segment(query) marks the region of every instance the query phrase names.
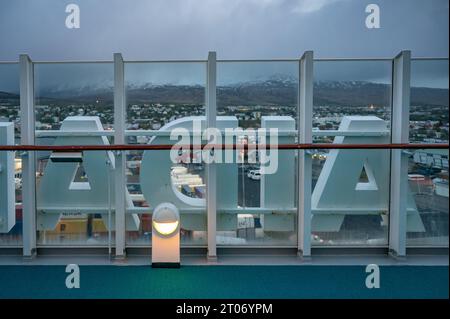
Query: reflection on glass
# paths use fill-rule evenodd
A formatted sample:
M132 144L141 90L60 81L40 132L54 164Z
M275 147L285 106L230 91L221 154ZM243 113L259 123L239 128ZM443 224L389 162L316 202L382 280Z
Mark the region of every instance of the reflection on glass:
M113 117L113 86L114 72L112 63L38 63L34 65L36 130L58 130L64 119L70 116L98 116L102 124L104 129L112 129L114 120Z
M107 166L114 162L111 152L86 152L64 158L58 161L55 153L48 151L38 151L36 155L36 194L38 238L38 245L107 245L109 238L108 230L109 218L108 208L114 201L108 197L110 174ZM113 86L114 72L112 63L38 63L34 64L36 130L71 131L95 131L112 130L114 121L113 106ZM110 144L113 139L106 136L38 136L35 143L39 145L67 145Z
M19 83L19 65L16 63L0 63L0 122L9 122L13 123L14 131L14 140L15 144L20 144L20 116L19 112L20 108ZM22 241L22 179L21 160L19 152L15 152L14 169L15 201L15 224L9 232L5 233L0 233L0 246L12 246L21 245Z
M295 151L288 150L278 152L278 168L274 174L264 174L261 170L261 153L239 151L240 162L234 164L237 171L237 185L228 185L226 179L218 179L218 189L222 189L222 193L237 192L236 204L218 203L218 209L227 208L227 212L218 215L217 234L217 244L224 246L243 245L296 246L296 230L295 175ZM299 81L298 77L299 63L295 61L270 61L266 62L218 62L217 67L217 116L232 116L236 118L239 126L246 131L235 139L237 144L255 145L261 142L261 137L254 133L259 128L276 128L283 132L278 137L278 144L295 143L295 135L285 134L290 131L295 132L297 116L297 96ZM267 137L268 144L272 141Z
M21 161L20 157L16 153L16 158L14 158L13 166L14 172L14 181L13 185L14 189L12 190L15 194L15 203L13 209L15 209L15 218L13 227L9 231L1 232L0 230L0 246L12 246L21 245L22 241L22 168ZM7 152L3 151L0 151L0 164L5 163L1 161L6 160ZM6 223L8 212L7 210L1 212L2 222ZM1 191L6 193L6 190L2 187L5 185L1 185L0 188ZM5 172L7 168L5 166L0 169ZM0 179L1 182L5 182L6 180ZM6 203L2 203L2 209ZM0 174L2 173L0 170Z
M20 136L20 120L19 111L20 107L19 84L19 65L16 63L12 63L4 64L0 63L0 122L13 122L15 130L16 136L18 139Z
M135 129L158 130L166 124L174 120L188 116L205 115L205 99L206 67L206 63L125 63L125 74L127 101L127 129ZM147 143L148 139L141 137L130 137L136 143Z
M384 120L389 124L390 116L391 74L391 61L316 61L314 64L314 85L313 108L313 131L330 130L337 130L342 120L343 116L375 116ZM331 143L333 140L333 136L315 135L313 141L319 143Z
M448 150L430 150L414 150L410 152L408 172L408 183L411 190L424 227L414 231L408 229L407 242L409 246L448 246L449 242L448 235L448 216L449 212L448 199ZM411 60L411 96L410 119L410 143L448 143L449 139L449 90L448 59L423 60ZM414 221L407 220L410 229Z
M448 59L444 60L412 60L411 65L411 96L410 119L410 143L448 143L449 139L449 79L448 70L449 66Z
M388 244L389 174L389 150L332 150L326 153L319 150L312 153L312 184L313 188L312 201L312 246L332 246L336 245L349 246L382 246ZM367 143L367 137L352 137L347 143Z
M38 244L47 246L56 245L79 245L106 246L109 239L108 230L101 215L93 214L63 214L53 229L43 230L39 231L37 239ZM114 232L112 232L112 244L114 245Z
M189 62L177 63L137 63L125 63L125 75L127 102L127 130L166 130L167 125L173 125L174 121L185 119L192 116L205 116L205 101L206 63ZM158 151L158 159L153 159L148 165L155 167L165 167L160 179L161 187L166 187L164 180L170 185L165 192L183 198L204 199L206 192L204 164L198 163L184 163L182 157L178 163L172 163L167 151ZM142 164L145 152L141 151L128 151L126 163L127 186L134 208L154 207L161 202L160 196L144 196L142 183L147 181L141 179ZM181 209L181 219L180 232L182 245L206 245L206 212L203 206L198 215L187 214L186 210ZM126 231L126 241L128 246L151 245L152 220L150 212L139 213L140 227L138 231ZM127 144L170 144L176 141L169 141L169 136L153 137L149 135L133 135L127 136ZM158 180L154 173L145 175L154 180ZM184 154L186 158L190 155Z
M148 176L161 183L161 187L167 187L167 191L177 197L181 195L195 199L205 199L206 191L204 165L200 164L172 164L167 155L167 165L166 180L170 184L168 188L164 178L159 179L153 174L145 174ZM153 207L163 201L159 196L145 196L141 186L140 175L143 152L141 150L140 155L133 154L128 156L132 160L127 160L127 188L134 207L139 208ZM181 209L181 215L180 236L181 244L185 246L194 245L206 245L206 212L204 206L198 208L200 214L188 214L188 211ZM152 217L150 213L139 213L140 225L138 231L127 231L126 236L127 245L132 246L147 245L151 245ZM146 162L150 164L154 167L158 167L162 163L157 161ZM166 151L150 151L162 153Z
M389 193L389 151L347 150L314 150L312 154L313 174L313 191L312 198L313 228L312 245L332 246L336 245L361 246L387 246ZM313 131L313 143L350 143L372 144L389 143L391 82L392 61L318 61L314 62ZM366 203L357 202L365 198ZM327 134L330 130L335 132Z
M449 246L449 222L448 159L448 150L412 150L409 160L408 177L408 181L409 187L413 195L416 207L420 215L420 219L423 224L423 228L412 231L411 226L415 220L408 220L409 229L407 235L407 244L410 246Z
M261 124L261 116L290 116L296 120L297 106L298 72L298 62L285 61L287 62L217 62L217 115L229 115L236 116L239 121L239 126L243 128L259 128Z
M83 246L107 246L109 242L114 246L114 159L112 152L102 151L85 151L81 153L69 152L62 155L54 152L38 152L37 156L36 189L37 241L39 245L48 246L54 245ZM102 137L78 137L77 144L88 144ZM74 141L74 137L58 137L55 142L59 145L69 144ZM132 223L127 223L127 225L138 227ZM111 234L107 231L111 229Z

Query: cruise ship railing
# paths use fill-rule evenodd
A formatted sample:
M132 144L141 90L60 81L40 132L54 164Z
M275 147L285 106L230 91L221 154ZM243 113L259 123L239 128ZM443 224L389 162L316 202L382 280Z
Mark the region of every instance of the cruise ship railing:
M85 136L101 136L112 137L145 136L149 137L170 135L170 131L148 130L122 130L121 132L113 130L97 131L60 131L34 130L29 138L25 138L29 142L18 145L0 145L0 151L15 151L24 153L36 151L119 151L138 150L147 151L168 150L172 149L174 145L126 144L122 143L107 145L67 145L63 146L49 145L35 145L35 140L44 137ZM300 136L306 131L296 130L280 130L278 136L299 138L298 143L273 145L269 144L259 146L259 148L276 148L280 150L296 150L308 152L312 150L355 149L364 149L415 150L426 149L440 150L449 148L449 143L404 143L394 138L391 143L375 144L351 144L317 143L302 140ZM448 61L448 58L438 57L409 57L401 53L398 57L372 58L314 58L308 62L359 61L382 61L391 62L393 66L392 84L394 94L401 94L398 83L394 83L394 74L406 71L401 67L395 68L394 64L402 64L401 59L405 57L409 62L414 61ZM208 57L208 60L175 60L121 61L116 60L102 61L33 61L29 58L28 65L32 67L36 64L94 63L103 63L114 64L115 69L122 64L147 63L186 63L190 62L207 64L212 62ZM392 127L384 132L365 132L338 130L311 130L311 136L326 136L331 137L344 136L348 137L361 136L392 136L394 130L405 129L404 124L395 123L391 117ZM301 59L254 59L250 60L214 59L213 64L220 63L271 62L298 62L299 66L306 60L304 55ZM271 213L274 209L269 209L254 207L232 209L236 213L250 213L260 214ZM247 150L248 146L239 144L219 145L211 146L217 149ZM126 210L126 213L149 212L152 207L136 207ZM26 117L21 119L21 126L27 131L35 125ZM196 150L201 149L206 145L187 145L183 146L177 145L186 149ZM33 99L32 90L21 94L21 98ZM30 253L33 243L27 239L25 256ZM299 88L299 95L310 94L307 88ZM301 70L299 78L303 75L312 84L311 74L303 74ZM205 91L216 86L206 82ZM33 79L21 85L27 87L33 84ZM21 104L27 104L27 107L34 107L34 103L28 101ZM30 71L21 70L21 80L24 82L23 75ZM208 75L215 75L215 70L208 69ZM299 249L305 247L299 237ZM16 64L19 62L0 62L0 64ZM395 243L392 248L395 252L399 248ZM125 122L125 118L121 115L118 119ZM187 211L200 211L197 207ZM208 242L208 247L216 245ZM401 249L396 253L404 254ZM308 243L306 249L306 256L308 253ZM120 80L114 84L122 84ZM297 105L298 109L305 106ZM291 209L292 213L298 209Z

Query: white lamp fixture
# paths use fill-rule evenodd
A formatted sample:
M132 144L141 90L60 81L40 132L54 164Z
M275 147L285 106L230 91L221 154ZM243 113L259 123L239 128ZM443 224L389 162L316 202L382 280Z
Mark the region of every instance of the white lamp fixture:
M165 268L180 268L180 217L179 212L175 205L168 203L162 203L155 208L152 215L152 267Z

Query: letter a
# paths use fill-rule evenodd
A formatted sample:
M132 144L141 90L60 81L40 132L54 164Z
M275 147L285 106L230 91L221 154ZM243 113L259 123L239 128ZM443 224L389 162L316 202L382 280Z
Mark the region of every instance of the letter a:
M380 288L380 271L378 265L374 264L369 264L366 268L365 272L370 274L366 277L366 279L365 284L368 289L376 288Z
M80 288L80 273L79 266L75 264L70 264L66 266L66 268L65 272L70 274L66 277L66 279L65 284L68 289L76 288Z
M366 8L365 12L370 14L366 17L365 23L367 28L370 29L374 29L372 28L379 29L380 27L380 9L378 5L374 4L368 4Z
M66 6L65 12L70 14L66 17L65 24L68 29L79 29L80 27L80 10L78 5L74 4L70 4Z

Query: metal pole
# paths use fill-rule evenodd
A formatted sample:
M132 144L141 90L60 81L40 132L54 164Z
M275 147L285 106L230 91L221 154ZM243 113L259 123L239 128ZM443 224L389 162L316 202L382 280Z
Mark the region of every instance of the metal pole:
M216 213L217 208L216 206L217 200L216 196L217 188L216 181L216 163L208 163L206 166L207 188L207 195L206 199L207 207L207 228L208 248L207 259L213 262L217 260L216 237L216 231L217 227L216 222ZM216 52L209 52L208 56L207 67L206 99L206 126L209 128L216 128Z
M389 235L389 246L390 254L397 257L404 257L406 253L407 200L408 182L408 157L399 149L391 150L390 192L390 212ZM410 77L411 51L403 51L393 60L392 93L392 108L391 143L409 143L409 118L410 96Z
M298 179L297 183L298 199L298 255L304 258L309 258L311 254L311 199L312 167L312 161L310 156L305 149L298 150ZM306 51L300 60L299 70L298 109L297 115L298 137L299 143L312 144L312 138L313 90L313 51Z
M122 150L115 151L114 182L114 188L115 194L114 198L115 202L115 258L125 258L125 235L126 231L125 226L125 218L126 202L125 198L126 190L126 174L125 170L126 152ZM114 144L125 144L126 100L124 73L124 64L122 56L119 52L114 55Z
M22 193L23 215L23 254L24 258L34 258L36 251L36 204L35 200L36 186L35 152L31 151L22 153L22 174L23 184ZM33 145L35 136L34 95L34 85L33 64L28 55L20 55L20 106L21 128L21 145Z
M111 180L110 176L112 168L111 166L111 162L107 159L107 173L108 181L107 179L108 186L108 190L107 188L108 194L107 193L108 203L108 253L110 257L112 252L111 245L111 231L112 233L111 224Z

